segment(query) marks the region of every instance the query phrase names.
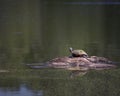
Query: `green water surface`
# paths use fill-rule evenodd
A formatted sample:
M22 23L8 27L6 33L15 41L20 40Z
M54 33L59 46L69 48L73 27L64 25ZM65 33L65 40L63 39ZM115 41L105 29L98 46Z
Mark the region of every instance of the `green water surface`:
M0 70L7 70L10 72L0 72L0 96L120 96L120 74L119 63L117 69L100 71L96 71L92 70L86 74L82 76L78 76L74 78L70 78L71 72L66 70L54 69L38 69L38 70L27 68L29 67L24 66L29 63L44 62L57 57L67 56L71 55L70 54L67 48L72 47L75 49L82 49L86 51L90 55L94 55L106 57L113 61L120 62L120 4L95 4L89 3L83 5L82 0L39 0L0 0ZM87 0L84 2L102 2L99 0Z

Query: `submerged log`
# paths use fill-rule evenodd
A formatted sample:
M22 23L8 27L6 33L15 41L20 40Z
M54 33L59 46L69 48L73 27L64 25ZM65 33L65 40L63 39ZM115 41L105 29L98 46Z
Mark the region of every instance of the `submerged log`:
M72 57L74 58L66 57L62 57L56 58L44 63L40 63L33 65L35 64L26 64L31 68L37 69L42 68L61 68L69 70L87 70L91 69L100 70L107 69L116 68L116 65L114 64L115 63L103 57L92 56L88 58L80 57Z

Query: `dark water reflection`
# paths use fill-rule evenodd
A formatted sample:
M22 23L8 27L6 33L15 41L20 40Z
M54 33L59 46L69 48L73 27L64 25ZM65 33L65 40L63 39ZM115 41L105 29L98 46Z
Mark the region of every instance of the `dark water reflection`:
M0 96L74 96L72 95L79 96L119 96L120 88L120 81L119 83L120 77L119 78L120 73L120 70L118 69L114 70L110 70L99 72L101 71L95 72L97 71L92 71L81 77L72 78L72 79L68 77L69 72L65 72L64 70L48 70L48 69L44 71L37 70L39 71L33 70L27 70L24 74L24 76L22 72L16 72L16 75L12 73L1 75L0 73ZM49 73L49 75L45 75L46 71L50 72ZM59 74L61 75L58 75Z
M90 55L94 55L107 57L116 62L120 62L120 5L81 5L77 4L77 5L66 3L66 0L0 0L0 69L6 69L11 71L7 73L0 73L0 96L119 96L120 92L120 69L100 71L93 71L89 72L83 76L79 76L74 78L69 78L70 72L63 70L31 70L25 67L26 62L27 63L42 62L47 61L53 58L61 56L69 56L68 48L70 47L83 49ZM76 0L70 0L73 2Z

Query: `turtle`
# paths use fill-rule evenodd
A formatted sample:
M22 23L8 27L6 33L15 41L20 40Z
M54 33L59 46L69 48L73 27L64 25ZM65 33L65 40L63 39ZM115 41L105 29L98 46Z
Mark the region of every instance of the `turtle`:
M70 53L71 51L72 57L88 57L88 54L83 50L73 50L73 48L71 46L69 49Z

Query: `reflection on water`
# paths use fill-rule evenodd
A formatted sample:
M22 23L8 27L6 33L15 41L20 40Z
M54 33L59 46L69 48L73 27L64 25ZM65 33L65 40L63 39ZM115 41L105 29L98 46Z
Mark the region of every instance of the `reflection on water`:
M82 76L86 74L88 72L86 71L72 71L70 75L70 78L75 78L77 76Z
M24 85L22 85L18 88L20 89L13 89L9 88L11 89L7 88L0 88L0 96L43 96L43 92L41 91L35 91L31 90Z
M119 96L120 88L120 81L119 83L120 77L120 69L109 70L101 71L91 71L84 75L79 77L69 78L69 71L59 70L60 71L52 69L51 70L47 69L45 71L43 70L30 70L30 69L28 70L19 72L6 74L5 73L0 74L0 96Z

